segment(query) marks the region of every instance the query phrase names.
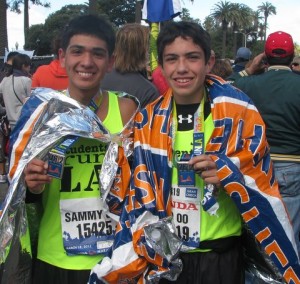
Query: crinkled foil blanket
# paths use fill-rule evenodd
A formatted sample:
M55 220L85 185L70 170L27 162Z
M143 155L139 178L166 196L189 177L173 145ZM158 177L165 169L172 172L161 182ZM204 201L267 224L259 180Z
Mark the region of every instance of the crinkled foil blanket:
M27 223L25 211L25 201L26 189L23 172L27 164L34 158L38 158L45 160L48 152L55 146L59 144L68 136L75 136L96 139L102 142L109 143L108 149L103 162L102 171L100 175L101 192L102 200L107 195L114 178L117 168L116 160L119 147L123 147L125 155L128 157L132 152L132 133L134 117L139 109L139 102L134 98L125 93L120 93L119 96L129 97L136 101L137 105L137 110L121 132L113 135L109 133L95 113L87 107L80 104L76 101L54 90L43 88L38 88L33 91L32 96L37 96L42 102L48 102L36 122L27 146L25 148L15 173L12 179L5 199L0 210L0 263L4 263L11 243L14 238L21 237L26 231L27 227Z

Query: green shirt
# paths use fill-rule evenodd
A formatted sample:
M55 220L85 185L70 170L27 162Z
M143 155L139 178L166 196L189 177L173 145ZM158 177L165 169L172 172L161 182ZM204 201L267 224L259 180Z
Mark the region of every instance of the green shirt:
M187 237L187 231L189 234L190 239L193 231L196 235L196 228L187 228L195 226L195 223L200 222L200 242L202 241L213 240L233 236L237 236L241 235L241 216L236 206L232 200L223 189L219 189L217 200L219 204L219 208L216 215L211 215L207 212L203 210L202 206L200 205L197 211L195 206L187 201L186 211L182 210L177 212L178 216L174 213L174 206L184 208L186 205L180 205L180 195L182 198L185 193L179 194L180 190L186 191L178 186L178 177L177 168L173 166L172 179L172 200L177 200L178 202L173 203L173 214L175 225L177 232L180 237ZM181 153L185 152L189 153L192 149L193 137L193 130L188 131L177 131L176 133L174 146L176 153ZM210 114L205 121L204 134L205 145L206 145L213 131L214 127L211 114ZM199 200L201 201L203 197L203 193L204 183L198 174L195 174L196 180L196 186L199 196ZM192 216L191 211L195 211L200 216L193 215Z
M102 259L104 255L67 255L63 243L63 239L62 224L70 224L70 220L78 218L84 220L74 230L78 230L78 234L86 234L89 230L94 231L94 228L90 227L89 223L97 224L97 230L109 230L112 223L106 224L104 228L100 228L99 214L104 215L100 207L99 212L93 211L87 213L86 209L90 207L88 202L98 200L100 196L98 175L100 171L103 158L105 154L107 145L96 140L84 138L79 138L68 151L66 157L64 171L62 180L57 179L53 179L50 185L46 187L43 193L43 201L44 211L40 225L38 247L38 259L46 262L52 265L66 269L79 270L86 270L90 269ZM123 128L123 125L118 103L118 97L114 94L109 92L109 108L107 116L103 122L104 126L112 133L120 132ZM66 214L61 216L60 206L63 204L74 205L74 209L82 214ZM85 226L84 218L89 214L88 219ZM90 206L93 207L92 202Z

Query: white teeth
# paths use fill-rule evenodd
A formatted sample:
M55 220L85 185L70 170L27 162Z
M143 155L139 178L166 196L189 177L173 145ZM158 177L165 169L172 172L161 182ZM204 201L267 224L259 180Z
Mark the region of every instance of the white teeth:
M181 83L185 83L191 81L188 79L176 79L177 82Z
M78 72L79 75L83 77L89 77L93 75L93 73L82 72Z

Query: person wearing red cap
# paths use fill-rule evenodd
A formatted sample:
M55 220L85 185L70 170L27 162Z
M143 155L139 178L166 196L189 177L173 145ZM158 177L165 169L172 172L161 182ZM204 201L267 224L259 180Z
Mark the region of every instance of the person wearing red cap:
M300 253L300 178L300 149L299 145L300 137L300 102L299 75L295 74L289 67L294 57L294 45L292 36L286 32L280 31L269 34L265 44L265 51L254 58L252 64L243 71L231 77L235 86L242 90L251 98L261 114L266 125L266 133L268 142L270 146L271 159L274 163L275 176L279 183L280 192L289 213L294 230L298 253ZM258 73L263 68L267 68L265 72L259 75L251 76Z

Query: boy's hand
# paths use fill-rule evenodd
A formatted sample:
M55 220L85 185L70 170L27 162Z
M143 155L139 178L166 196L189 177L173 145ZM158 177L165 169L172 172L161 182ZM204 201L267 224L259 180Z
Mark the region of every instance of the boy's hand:
M192 158L189 162L189 164L193 166L195 172L203 179L205 183L209 184L213 184L217 186L218 187L222 186L221 185L220 181L217 175L217 168L215 163L209 155L207 155L203 154L203 155L196 156Z
M39 159L34 159L28 163L24 171L25 179L25 181L29 189L32 193L38 194L42 192L44 188L44 185L50 183L52 179L51 177L47 175L48 165L48 163L43 161Z

